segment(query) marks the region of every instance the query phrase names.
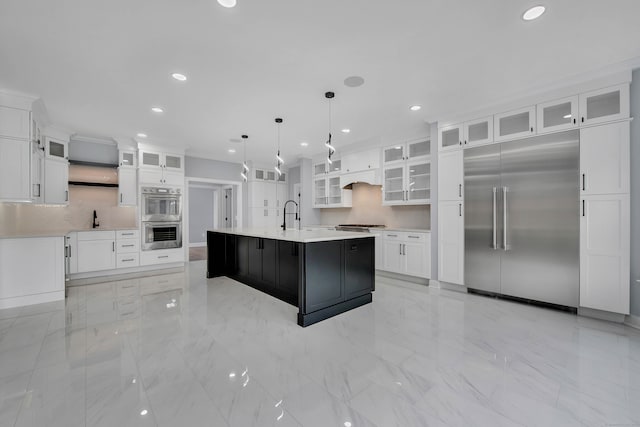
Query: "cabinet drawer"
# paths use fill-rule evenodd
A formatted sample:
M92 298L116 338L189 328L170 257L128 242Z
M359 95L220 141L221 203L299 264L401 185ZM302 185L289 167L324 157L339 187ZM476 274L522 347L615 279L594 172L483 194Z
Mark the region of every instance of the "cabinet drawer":
M123 239L121 240L117 240L116 245L116 250L118 254L128 254L135 253L139 252L139 239Z
M141 251L140 256L140 265L153 265L169 263L180 262L184 262L184 250L181 248L177 249L161 250Z
M139 253L128 253L118 254L116 258L116 268L123 268L139 266L140 262L139 261Z
M427 238L427 234L425 233L419 233L408 232L404 233L405 237L404 240L408 242L425 242Z
M115 231L83 231L77 233L77 241L94 240L115 240Z
M117 240L124 239L138 239L139 241L139 230L120 230L116 231L116 238Z
M395 232L392 231L388 232L384 232L382 237L386 240L391 241L395 240L400 241L404 240L404 233L402 232Z

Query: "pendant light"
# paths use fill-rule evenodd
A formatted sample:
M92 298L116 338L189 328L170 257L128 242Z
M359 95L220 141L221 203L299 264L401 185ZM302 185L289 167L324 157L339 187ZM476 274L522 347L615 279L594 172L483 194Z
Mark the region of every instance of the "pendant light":
M242 135L242 136L244 147L243 163L242 167L241 176L246 183L248 179L247 174L249 172L249 168L246 161L246 145L248 137L248 135Z
M331 119L331 99L333 99L335 95L334 92L325 92L325 96L329 101L329 134L328 139L325 143L325 145L328 149L327 163L332 164L333 162L331 158L334 152L336 151L332 144L332 135L331 130L332 132Z
M284 119L280 118L275 118L275 122L277 125L277 151L276 158L277 162L275 168L274 167L275 171L278 173L278 177L282 175L282 172L280 168L284 163L284 161L280 155L280 126Z

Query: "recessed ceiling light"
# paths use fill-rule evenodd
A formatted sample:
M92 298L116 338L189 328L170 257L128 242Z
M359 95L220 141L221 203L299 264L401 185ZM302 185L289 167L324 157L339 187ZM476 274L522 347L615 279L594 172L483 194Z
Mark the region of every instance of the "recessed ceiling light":
M568 119L572 117L572 115L570 114L565 115L563 117L564 119Z
M156 113L163 113L164 110L160 107L152 107L151 110Z
M532 7L523 13L522 18L523 20L528 21L534 20L538 18L545 12L546 8L541 5L536 6Z
M236 152L236 150L234 149L229 149L228 152L232 154Z
M236 0L217 0L220 5L227 8L231 8L236 6Z
M350 133L350 129L346 128L341 130L343 133Z
M350 87L358 87L363 85L364 83L364 79L360 76L349 76L351 77L347 77L344 81L345 86Z
M173 73L172 76L175 80L182 81L186 81L187 79L188 78L184 75L180 73Z
M148 410L144 409L140 412L140 415L144 416L148 414Z
M306 142L302 142L299 144L303 147L307 147L308 145L308 143Z
M137 133L137 137L143 138L147 138L147 134L143 133Z
M414 105L410 107L410 110L413 111L417 111L421 109L421 106L419 105Z

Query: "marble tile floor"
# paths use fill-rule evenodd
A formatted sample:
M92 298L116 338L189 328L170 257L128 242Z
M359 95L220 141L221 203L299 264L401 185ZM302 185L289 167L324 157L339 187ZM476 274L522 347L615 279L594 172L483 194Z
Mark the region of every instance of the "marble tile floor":
M640 331L619 325L526 305L415 285L400 286L378 280L373 303L304 329L296 325L296 308L229 279L205 279L205 262L190 262L184 273L70 288L67 301L0 311L0 426L339 426L640 426Z

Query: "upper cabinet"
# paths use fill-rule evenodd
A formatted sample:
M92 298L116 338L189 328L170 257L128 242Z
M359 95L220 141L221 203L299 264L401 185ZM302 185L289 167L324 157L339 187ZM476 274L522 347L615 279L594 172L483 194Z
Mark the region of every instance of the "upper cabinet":
M0 137L22 139L30 139L30 111L6 106L0 106Z
M383 149L383 162L385 165L399 162L424 158L428 157L430 154L430 140L422 140L406 143L393 145Z
M31 201L30 182L30 154L31 146L28 140L11 139L0 137L0 201Z
M313 166L313 174L314 176L318 176L326 174L328 169L327 166L326 161L322 161L322 162L315 163Z
M578 109L578 96L574 96L539 104L537 106L537 129L538 133L542 133L566 130L579 126Z
M438 198L442 201L459 201L463 200L464 190L463 192L464 175L463 154L462 150L457 152L443 153L439 155L439 161Z
M179 186L184 185L184 156L180 154L166 153L158 151L153 151L145 149L139 149L139 163L140 171L139 178L140 184L157 184L174 185Z
M63 160L68 160L68 141L59 140L54 138L49 137L45 137L45 153L47 157L52 158Z
M53 158L47 158L45 161L45 172L44 189L45 187L44 198L46 204L65 205L69 204L69 198L68 175L69 166L67 161Z
M535 135L536 131L536 119L535 121L536 109L535 105L503 113L494 116L495 141L498 142L523 137Z
M494 125L492 116L491 116L441 128L439 131L439 152L456 150L468 146L478 145L493 142L493 129Z
M346 154L342 156L342 171L347 173L356 172L379 168L380 164L380 149L377 148L368 150L351 153Z
M610 87L586 93L580 95L579 99L580 117L580 124L592 124L628 118L630 113L629 90L629 85L626 84L612 87Z
M137 165L136 158L136 154L134 150L120 150L119 153L119 166L122 167L136 167Z
M629 122L625 121L580 129L580 189L582 195L625 194L630 192L630 127Z
M382 205L404 205L429 204L431 196L431 163L429 159L424 160L418 160L408 161L403 164L398 164L386 166L383 171L383 196Z
M275 170L253 169L252 178L253 181L265 181L274 182L277 180L282 181L287 178L284 173L277 179L276 178L276 174ZM281 178L284 176L285 178Z

